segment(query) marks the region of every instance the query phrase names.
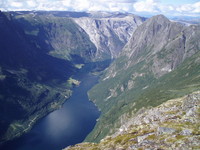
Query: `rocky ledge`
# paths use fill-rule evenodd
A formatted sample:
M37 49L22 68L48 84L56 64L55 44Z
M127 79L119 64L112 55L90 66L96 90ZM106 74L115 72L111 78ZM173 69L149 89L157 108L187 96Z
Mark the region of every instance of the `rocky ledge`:
M164 150L168 149L179 150L195 150L200 149L200 90L184 97L176 99L170 100L154 108L144 109L141 110L125 124L119 128L118 132L101 140L101 143L83 143L68 147L63 150Z

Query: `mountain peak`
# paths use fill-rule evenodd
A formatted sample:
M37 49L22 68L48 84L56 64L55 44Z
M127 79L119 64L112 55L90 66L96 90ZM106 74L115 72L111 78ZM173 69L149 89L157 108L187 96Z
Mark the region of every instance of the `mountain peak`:
M156 15L151 18L163 19L167 19L168 21L168 18L162 14L158 14L160 15Z
M182 31L183 26L175 24L168 19L168 18L163 15L158 15L154 16L145 21L142 25L137 28L129 42L128 45L129 48L127 50L132 52L127 54L130 56L129 57L133 56L137 56L138 52L143 52L143 50L146 50L146 47L150 48L150 49L154 47L154 51L155 53L160 50L161 50L164 45L168 42L168 40L175 38L180 31Z
M154 16L147 20L150 22L157 23L161 24L168 23L171 21L168 19L168 18L163 15L157 15L155 16Z

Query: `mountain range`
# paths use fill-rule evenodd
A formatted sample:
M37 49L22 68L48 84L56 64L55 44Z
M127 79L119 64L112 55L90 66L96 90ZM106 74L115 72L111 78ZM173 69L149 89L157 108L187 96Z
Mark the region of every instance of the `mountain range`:
M92 88L89 93L90 98L99 107L102 112L102 114L93 132L87 137L86 141L93 141L91 140L99 141L104 137L115 132L113 129L120 127L124 122L142 108L155 107L170 99L176 98L190 93L199 90L199 51L200 47L199 42L199 26L197 25L185 26L178 23L169 21L164 15L159 15L148 19L136 29L128 43L125 46L117 59L105 70L99 83Z
M155 16L148 19L131 14L98 12L81 13L75 12L34 12L0 12L0 56L0 100L3 105L0 105L0 124L1 128L0 133L2 142L12 139L21 135L31 129L32 125L40 118L44 116L48 113L60 107L71 94L73 85L77 82L72 79L73 74L79 70L82 65L90 63L101 63L107 60L113 60L109 67L99 73L101 77L98 84L93 87L88 93L89 97L97 106L102 113L93 131L89 134L85 140L87 142L100 142L99 145L86 143L68 148L77 149L80 147L83 149L104 149L109 148L116 149L120 147L123 149L132 149L143 148L144 140L150 136L156 138L157 133L164 132L166 127L170 134L174 133L174 140L179 139L175 137L180 134L182 142L193 138L196 143L196 138L199 134L198 129L199 121L191 122L191 118L187 118L189 123L184 124L184 116L188 113L189 109L182 109L182 105L187 102L191 107L198 121L199 107L193 107L199 104L199 94L190 94L199 90L200 80L200 26L197 24L187 25L181 22L173 21L162 15ZM143 132L138 129L143 128L145 120L150 120L147 114L156 111L159 107L163 108L158 113L171 113L170 110L165 111L165 106L171 107L180 101L181 114L177 114L177 108L171 108L175 117L179 115L180 120L174 124L181 124L184 128L178 129L172 126L168 129L166 123L172 121L168 118L165 125L160 119L157 114L151 114L158 117L158 123L155 125L150 121L152 132ZM184 98L176 99L189 94L196 96L195 103ZM159 143L156 141L152 141L164 147L171 142ZM139 125L136 121L141 113L140 120L144 120ZM190 130L190 134L180 133ZM169 138L165 135L158 138ZM115 147L109 147L114 144L119 146ZM196 148L200 145L194 144ZM184 147L191 147L191 144ZM102 145L107 145L107 147L102 147Z
M105 66L103 62L111 59L111 57L116 56L119 52L121 47L123 47L130 36L130 32L136 28L144 19L144 18L128 14L115 14L103 13L99 15L92 13L58 12L31 12L0 12L0 83L0 100L2 104L0 109L1 143L20 136L24 133L28 132L37 120L54 110L59 108L70 95L72 91L71 88L78 82L71 77L85 64L93 63L97 66ZM87 29L82 27L77 23L79 18L84 24L90 24L90 27L95 30L96 34L87 33ZM100 21L108 23L106 25L99 28L98 25L102 23ZM113 49L116 49L116 55L111 55L111 53L115 53ZM94 38L97 43L93 43L92 38ZM87 18L91 21L87 22L84 18ZM91 24L89 22L97 22L95 24ZM127 23L123 20L130 20ZM120 41L118 44L115 40ZM109 43L105 42L109 39ZM126 30L128 32L122 32Z

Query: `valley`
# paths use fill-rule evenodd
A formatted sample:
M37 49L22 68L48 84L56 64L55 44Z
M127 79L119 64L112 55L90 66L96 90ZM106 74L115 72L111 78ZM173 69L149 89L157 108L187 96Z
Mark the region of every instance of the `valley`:
M66 105L71 98L76 97L72 102L78 100L78 104L73 105L74 109L81 104L82 91L87 100L83 104L91 101L95 104L101 115L94 110L94 115L91 127L81 136L80 140L70 142L65 146L73 145L83 141L86 142L65 149L136 149L149 147L154 149L158 143L157 148L164 149L168 146L172 146L169 141L175 141L174 148L180 148L185 141L191 141L185 147L199 148L198 142L199 136L199 100L200 80L200 27L199 23L189 25L181 22L170 20L163 15L157 15L150 18L146 18L127 13L91 12L86 13L82 12L36 11L21 11L17 12L0 12L0 43L0 89L0 109L1 143L12 140L30 131L34 124L39 120L44 121L57 112L73 109ZM173 139L159 132L167 132L174 133ZM79 81L79 75L88 77L85 82L84 77ZM65 135L64 139L59 138L62 144L66 142ZM54 145L56 149L63 149L65 145L61 147ZM162 142L154 139L168 139ZM155 118L151 118L147 113L151 113ZM190 118L190 110L193 115L194 119ZM177 108L171 107L177 104ZM77 120L83 120L79 116ZM141 121L138 124L138 116ZM186 117L187 123L183 123ZM64 130L67 134L67 126ZM93 114L88 113L87 117ZM179 107L181 112L177 112ZM57 122L62 122L60 118ZM30 149L28 145L25 149ZM186 105L192 106L187 108Z
M88 99L87 92L93 85L97 83L99 77L88 73L88 70L83 70L75 74L73 77L80 81L80 85L72 89L73 91L72 96L65 102L63 106L56 110L50 113L46 116L38 121L28 133L18 138L3 145L2 149L11 150L16 149L14 150L19 150L26 149L33 150L37 149L38 150L51 149L60 150L67 146L78 143L82 142L87 135L94 127L97 118L99 117L100 113L95 105Z
M149 108L147 109L143 109L137 113L131 118L130 117L128 122L124 122L122 126L113 134L104 138L98 143L89 143L87 142L75 145L76 146L70 146L63 150L90 150L95 149L102 150L107 149L118 150L125 149L129 150L136 149L167 149L171 148L176 149L199 149L199 116L200 92L198 91L186 96L179 98L170 100L156 107Z
M113 49L119 47L113 40L113 37L109 35L103 34L99 30L109 31L111 35L115 34L115 38L121 39L119 36L123 36L127 41L131 34L126 32L124 33L116 34L112 28L117 24L115 30L119 29L125 31L127 26L131 30L135 29L137 25L137 21L134 21L134 17L138 18L138 24L140 24L143 19L136 16L129 15L113 14L102 15L102 17L97 16L97 19L105 20L109 23L108 17L112 15L114 22L103 29L103 28L98 29L96 24L92 24L98 33L98 36L102 36L111 41L113 41L104 47L105 38L102 42L102 38L98 38L95 40L99 43L99 47L103 47L103 52L97 48L90 40L93 35L88 34L77 24L74 22L80 17L87 17L96 22L95 15L84 13L60 12L0 12L0 31L1 35L0 42L1 42L0 49L1 57L0 61L1 71L1 100L1 123L0 121L1 129L1 143L14 139L30 131L34 124L49 113L61 107L67 99L71 96L73 87L80 84L78 80L73 79L73 76L83 68L86 68L86 73L89 70L96 73L100 72L106 67L107 67L112 57L110 54L111 52L109 48L112 44ZM120 23L120 19L116 18L127 18L125 17L130 16L128 24ZM126 43L123 41L120 47L121 47ZM74 19L70 17L74 15Z
M102 114L94 130L86 139L86 141L99 141L106 136L115 133L118 128L142 108L155 107L170 99L177 98L199 90L199 46L199 26L193 25L187 27L180 24L169 21L164 15L158 15L146 20L143 24L139 26L133 34L132 37L122 51L121 55L107 68L99 83L92 88L89 92L89 96L99 107L102 112Z

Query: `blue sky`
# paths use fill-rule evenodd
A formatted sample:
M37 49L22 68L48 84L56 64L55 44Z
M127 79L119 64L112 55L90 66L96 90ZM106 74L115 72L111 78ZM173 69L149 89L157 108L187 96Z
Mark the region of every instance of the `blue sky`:
M200 17L200 0L0 0L0 10L7 11L11 11L16 10L14 11L25 10L44 10L49 11L47 10L69 11L111 11L128 12L138 14L146 14L150 15L163 14L167 16L191 16Z

